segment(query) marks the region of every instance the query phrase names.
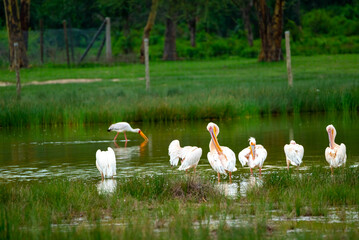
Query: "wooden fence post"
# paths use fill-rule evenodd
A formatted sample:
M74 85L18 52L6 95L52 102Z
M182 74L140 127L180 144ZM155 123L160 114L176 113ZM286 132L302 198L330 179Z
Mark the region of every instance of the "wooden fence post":
M74 55L74 48L72 29L71 20L68 20L68 26L69 43L71 54L71 59L73 63L75 62Z
M14 63L16 75L16 81L17 95L17 99L20 100L21 98L21 89L20 74L18 54L18 49L19 45L18 42L14 42Z
M70 66L70 62L69 49L68 42L67 31L66 20L63 20L64 35L64 39L66 50L67 64L69 68Z
M93 38L87 47L84 53L81 57L79 61L80 64L82 61L85 57L90 49L93 45L96 39L99 35L103 29L106 23L106 20L104 21L103 22L98 30L95 34Z
M147 38L145 38L144 41L145 62L145 71L146 77L145 75L146 81L146 90L149 90L150 86L150 81L149 64L149 39Z
M44 63L43 59L44 51L43 33L43 21L44 20L40 19L40 60L42 65Z
M111 39L111 27L110 18L108 17L107 16L105 20L106 22L106 60L107 62L111 62L112 60L112 56Z
M288 81L288 85L289 87L293 87L293 78L291 66L291 59L290 42L290 32L288 31L285 32L286 51L286 59L287 67Z

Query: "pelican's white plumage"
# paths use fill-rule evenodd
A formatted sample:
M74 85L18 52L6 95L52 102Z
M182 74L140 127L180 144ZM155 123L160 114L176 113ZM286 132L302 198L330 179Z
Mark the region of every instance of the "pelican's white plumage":
M304 153L304 149L302 145L298 144L293 140L292 141L291 139L290 144L286 144L284 147L285 157L286 155L287 168L289 171L289 164L294 165L292 166L297 166L299 167L302 162L303 157Z
M265 161L267 156L267 152L265 148L261 145L257 144L255 138L251 137L250 136L249 141L250 146L242 150L238 155L239 161L241 162L242 166L248 165L252 175L252 169L256 167L259 167L259 171L261 175L261 170Z
M196 168L200 159L202 155L202 149L194 146L189 146L181 147L180 144L179 140L173 140L170 144L168 149L168 153L170 157L170 162L171 166L177 166L180 158L181 160L181 164L178 170L187 170L191 168L194 168L194 173L196 170Z
M126 143L127 141L126 131L127 132L131 132L138 133L146 140L144 141L148 141L148 139L142 131L138 128L133 129L130 125L129 123L125 122L120 122L113 124L108 128L108 132L112 131L116 131L117 133L114 139L114 141L115 141L117 137L120 132L123 132L125 137Z
M220 174L225 174L229 173L230 180L231 182L231 173L238 170L235 166L236 160L236 158L235 153L229 148L224 146L220 146L218 142L217 137L219 133L219 128L215 123L211 122L207 125L207 130L208 130L211 136L211 140L209 146L210 151L207 155L208 160L213 169L217 172L218 176L218 181L220 181Z
M326 148L325 153L325 157L330 166L333 175L333 168L339 167L343 165L345 165L347 156L346 153L346 146L342 143L339 145L335 143L336 131L336 130L333 125L329 125L325 128L328 134L329 142L329 147Z
M96 155L96 165L101 174L102 179L103 181L105 177L112 177L112 179L115 174L116 176L116 159L114 151L112 148L108 147L107 151L102 151L99 149L97 150Z

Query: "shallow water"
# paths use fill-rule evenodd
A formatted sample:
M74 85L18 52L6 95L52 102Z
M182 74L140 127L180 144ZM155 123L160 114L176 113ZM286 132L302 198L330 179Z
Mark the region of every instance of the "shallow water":
M213 180L217 179L216 174L211 168L207 160L208 145L211 137L206 129L208 121L183 122L147 124L132 123L133 127L140 127L150 140L146 144L139 135L134 133L127 133L129 141L125 143L123 134L119 134L118 141L114 144L113 139L116 133L106 131L110 124L102 125L46 127L0 129L0 181L29 181L46 179L57 176L69 178L84 178L92 180L100 179L100 175L95 165L95 154L97 149L106 150L109 146L115 150L117 162L117 176L126 177L136 175L149 175L161 173L178 173L177 169L169 167L168 146L173 139L180 139L181 146L194 145L203 148L203 153L197 170L199 174L204 173L213 175ZM355 167L359 165L359 149L357 145L359 138L359 125L356 116L303 115L299 116L290 116L254 118L246 118L224 121L215 121L221 130L218 139L221 145L230 147L237 155L242 149L248 146L248 138L251 136L256 138L257 144L261 144L267 149L268 155L263 168L263 174L286 167L283 146L293 138L305 148L303 163L299 171L307 171L312 165L328 166L324 157L324 151L328 144L328 139L325 127L329 124L333 124L337 130L336 143L345 143L347 148L347 167ZM221 187L231 195L242 193L244 188L251 183L248 167L242 167L237 160L238 171L233 174L233 185ZM254 173L258 175L258 169Z

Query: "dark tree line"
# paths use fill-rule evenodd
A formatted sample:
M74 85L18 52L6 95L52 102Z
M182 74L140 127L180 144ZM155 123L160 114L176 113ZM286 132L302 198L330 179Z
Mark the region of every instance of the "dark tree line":
M26 55L28 29L39 29L39 23L42 19L45 28L61 28L62 20L70 20L73 28L94 28L100 25L105 17L111 18L113 28L121 31L125 36L130 34L132 29L143 29L143 38L148 38L152 29L159 25L164 26L164 41L163 60L177 60L176 48L177 29L178 23L185 23L188 28L190 45L196 48L196 36L198 31L214 34L225 38L239 26L244 30L249 46L253 46L253 39L257 37L261 38L261 49L258 59L262 61L278 61L282 59L281 41L283 36L283 22L290 20L301 26L301 10L307 11L315 8L324 7L330 4L335 5L354 4L355 0L319 0L315 1L303 0L184 0L69 0L17 0L3 0L3 4L0 8L0 26L6 27L8 32L10 55L10 65L12 65L14 52L13 43L18 41L20 54L20 66L25 67L29 64ZM143 44L142 42L140 57L143 61Z

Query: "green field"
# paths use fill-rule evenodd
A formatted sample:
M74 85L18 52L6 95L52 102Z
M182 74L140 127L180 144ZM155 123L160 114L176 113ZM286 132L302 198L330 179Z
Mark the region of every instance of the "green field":
M15 86L0 87L0 122L2 127L11 126L99 123L121 121L167 121L201 119L218 119L235 118L250 115L300 113L305 112L336 112L357 113L359 109L359 73L358 69L359 55L347 55L316 56L310 57L296 57L292 58L294 81L294 88L288 88L285 62L267 63L260 63L255 59L247 59L235 58L226 60L171 62L152 62L150 66L151 72L151 90L145 91L144 66L139 64L131 64L111 66L89 65L73 68L62 66L44 66L21 70L21 79L23 84L21 101L17 101ZM73 78L78 79L103 79L99 82L46 85L24 85L29 82ZM15 83L15 73L3 68L0 72L2 81Z
M97 180L78 180L52 179L48 181L4 183L0 185L0 238L30 239L45 238L97 239L101 238L132 239L226 239L234 238L253 239L271 238L280 239L353 239L359 236L355 215L358 211L359 199L357 188L359 177L358 168L338 169L332 177L328 169L313 167L306 173L288 172L284 170L266 174L261 178L256 177L256 182L249 185L244 195L238 193L235 197L226 197L217 185L212 183L209 175L198 176L184 175L159 175L151 177L133 177L117 179L117 188L113 193L101 194L96 189ZM312 220L297 221L302 218L307 218ZM298 229L303 231L289 232L294 229ZM276 221L279 217L284 220ZM222 187L228 186L227 182Z

